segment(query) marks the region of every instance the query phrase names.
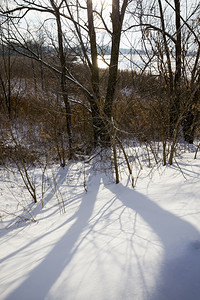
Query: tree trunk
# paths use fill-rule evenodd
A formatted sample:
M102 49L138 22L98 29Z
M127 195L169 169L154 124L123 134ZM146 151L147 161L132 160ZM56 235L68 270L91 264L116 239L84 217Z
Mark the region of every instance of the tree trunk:
M66 120L67 131L68 135L69 153L69 159L71 159L73 155L72 145L73 139L72 135L71 116L71 110L68 98L68 95L66 83L66 60L64 52L63 40L63 36L61 22L59 9L55 4L53 0L51 0L51 4L55 12L55 14L57 25L58 44L59 46L59 55L61 70L60 82L63 100L65 106ZM63 162L63 165L65 165L65 162Z
M199 116L198 111L197 113L195 106L199 103L200 97L200 71L198 71L197 75L196 84L195 81L195 74L198 67L198 63L200 55L200 46L199 46L197 54L195 61L194 67L192 72L192 76L190 84L190 91L194 90L196 85L196 90L193 97L190 105L185 114L185 116L182 123L183 127L184 140L190 144L193 144L196 126L197 125L196 123Z
M116 87L118 71L118 63L119 55L120 43L122 28L123 21L125 12L128 2L128 0L124 0L122 6L121 10L120 12L120 7L119 0L113 0L112 3L112 12L111 17L113 29L112 33L112 37L111 56L109 68L109 73L107 87L105 102L104 109L104 121L106 125L106 130L105 134L104 141L110 143L109 129L112 113L112 109Z
M183 127L184 140L190 144L193 144L194 140L196 126L197 120L199 117L198 111L197 111L195 107L199 103L200 97L200 73L198 76L196 92L195 92L191 102L185 114L185 116L183 119L182 125Z
M180 0L174 0L175 8L175 15L176 35L175 56L175 61L176 67L175 71L174 84L174 91L170 101L171 101L170 106L170 136L173 137L175 125L176 125L180 112L180 93L181 73L181 25L180 4Z
M88 27L90 42L91 54L91 58L92 62L89 66L91 71L91 82L94 96L89 98L92 114L93 127L94 137L94 146L95 148L98 144L100 138L101 141L101 135L105 130L104 131L104 126L105 126L100 114L100 101L99 80L99 75L98 60L98 56L96 38L95 27L94 29L93 11L92 0L87 0L87 5L88 23Z
M109 68L109 74L107 88L106 96L105 100L104 113L108 121L110 120L112 112L112 107L114 96L116 86L118 69L119 49L120 44L121 30L122 23L119 5L119 0L113 0L112 9L112 14L111 16L113 28L112 41L111 54L111 58Z

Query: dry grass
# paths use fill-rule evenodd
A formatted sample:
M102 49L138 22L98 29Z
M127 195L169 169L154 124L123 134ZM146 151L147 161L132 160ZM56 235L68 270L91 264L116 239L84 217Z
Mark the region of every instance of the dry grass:
M31 164L39 162L43 160L57 161L61 162L63 157L68 157L68 140L67 136L65 108L61 96L58 76L45 68L40 64L27 58L17 56L11 58L12 65L11 74L11 115L7 115L7 108L5 104L5 96L3 92L0 93L0 115L1 119L0 130L1 134L0 141L0 157L1 163L7 159L19 156L19 151L21 151L23 157ZM162 140L164 133L166 136L169 129L169 98L166 91L164 82L152 75L144 74L139 76L134 72L120 71L118 80L113 109L114 117L120 138L135 138L142 142L157 140ZM90 113L81 105L76 103L71 103L71 113L72 127L74 139L74 151L77 153L86 154L91 150L93 142L93 136L92 121ZM89 72L84 66L76 63L69 66L78 79L90 90ZM82 102L89 107L87 100L80 90L74 87L74 85L68 82L68 86L69 96ZM107 80L107 72L101 69L101 84L100 89L102 93L102 100L105 95L105 88ZM5 72L0 74L4 81L6 89L8 89ZM197 126L197 135L200 131L200 126Z

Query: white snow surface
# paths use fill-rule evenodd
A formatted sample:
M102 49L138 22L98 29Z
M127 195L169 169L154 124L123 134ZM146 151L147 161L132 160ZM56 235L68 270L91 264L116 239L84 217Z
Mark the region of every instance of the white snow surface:
M0 211L1 215L0 226L0 299L13 300L113 300L200 300L200 159L193 160L194 153L186 153L179 161L179 165L155 168L152 172L148 167L141 172L134 190L128 181L126 172L121 172L121 183L116 185L110 177L102 172L97 172L88 167L83 173L83 163L74 162L63 168L55 167L54 172L54 182L57 188L53 184L46 184L46 190L44 196L44 208L40 203L30 205L30 197L20 184L16 184L16 178L4 174L1 169L0 194ZM34 170L37 186L41 178L41 171ZM31 210L30 216L22 207L22 203ZM34 217L36 222L24 220L25 216L29 219ZM83 188L85 179L87 184L87 191ZM61 211L65 202L65 214Z

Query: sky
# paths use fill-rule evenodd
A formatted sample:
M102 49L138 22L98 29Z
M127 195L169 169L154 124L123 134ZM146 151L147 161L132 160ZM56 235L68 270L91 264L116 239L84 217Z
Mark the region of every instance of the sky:
M26 16L25 20L22 20L17 28L21 28L23 36L29 35L29 38L36 38L36 40L38 36L53 36L54 41L57 36L56 27L56 23L53 19L51 14L45 13L37 13L34 11L30 11ZM140 28L132 28L130 31L122 33L121 43L121 47L125 48L129 48L134 45L136 48L140 47L139 42L141 35ZM113 2L110 0L93 0L94 7L99 11L102 3L105 8L103 14L110 30L112 27L110 21L111 3ZM97 39L100 44L104 43L107 44L110 40L110 36L103 29L101 20L98 16L95 23L99 28L97 36ZM191 11L194 6L198 4L198 1L194 0L181 0L181 6L182 14L186 16L190 15ZM135 24L135 17L130 13L134 12L134 1L129 7L124 22L125 26L123 27L126 28L131 25ZM65 36L69 38L70 37L71 42L76 43L74 38L71 38L71 30L73 30L71 23L65 18L63 25L63 31L65 32ZM174 16L171 16L172 11L171 8L167 14L168 22L174 22ZM79 10L79 18L82 19L84 15ZM43 34L39 33L39 32L43 26ZM147 5L152 4L147 0L145 0ZM82 37L87 33L82 30ZM166 4L166 0L163 0L163 5ZM12 1L9 1L9 5L12 5ZM29 34L26 32L28 27ZM174 3L171 0L170 3ZM171 28L174 28L173 24ZM156 11L153 10L152 13ZM85 24L82 22L83 26ZM76 1L74 0L74 4ZM23 0L20 1L23 2ZM169 5L166 6L169 7ZM40 28L40 30L37 29Z

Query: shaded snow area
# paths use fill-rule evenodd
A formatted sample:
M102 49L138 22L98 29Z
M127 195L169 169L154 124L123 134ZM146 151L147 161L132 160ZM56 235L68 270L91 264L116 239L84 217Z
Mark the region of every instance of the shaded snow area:
M0 186L1 225L0 236L0 299L15 300L90 300L130 300L200 300L200 159L193 160L194 154L188 153L179 161L179 165L158 168L153 170L147 169L142 170L134 190L127 180L127 175L121 172L121 183L116 185L110 177L89 167L83 172L83 163L72 163L67 167L54 169L54 179L45 182L44 207L40 203L30 206L30 198L25 190L12 177L12 173L8 178L2 170ZM36 186L41 174L35 170ZM27 209L31 210L29 215ZM36 222L29 220L33 218Z

